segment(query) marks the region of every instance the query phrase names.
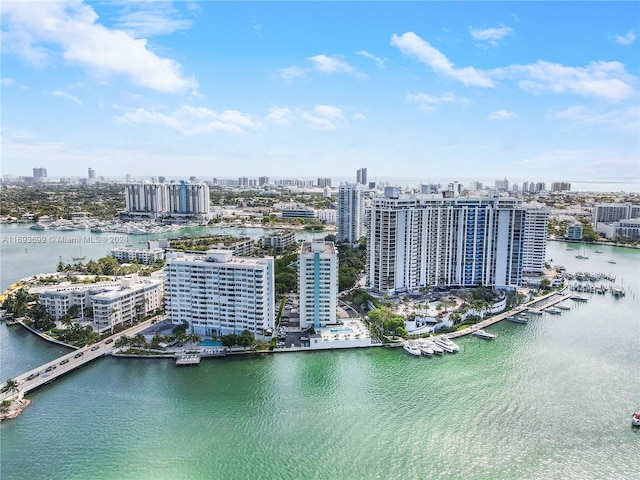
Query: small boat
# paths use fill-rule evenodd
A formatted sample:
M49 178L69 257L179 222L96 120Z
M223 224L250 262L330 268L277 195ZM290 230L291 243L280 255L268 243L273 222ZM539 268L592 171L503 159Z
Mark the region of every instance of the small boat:
M480 329L473 332L472 331L472 335L477 336L477 337L489 340L496 339L497 335L486 331L482 329Z
M593 252L597 254L602 254L603 252L604 251L596 250Z
M522 324L526 324L528 323L528 319L520 316L510 316L506 319L512 322Z
M435 338L435 344L439 346L447 352L450 353L458 352L459 350L459 346L452 341L446 337L442 336Z
M582 302L586 302L590 299L589 298L584 296L578 295L573 295L569 298L572 300Z
M421 350L415 345L407 342L403 345L403 349L410 354L414 356L421 356L422 354Z
M613 260L608 260L608 263L612 264L616 264L617 262Z
M526 311L528 312L527 313L535 315L542 315L543 313L543 312L539 310L535 310L531 309Z
M427 344L425 343L419 343L417 346L421 352L422 355L427 356L432 356L434 353L433 349Z
M561 314L561 310L559 308L553 307L549 307L544 310L544 311L550 314L557 315Z
M30 229L35 230L45 230L48 228L47 226L40 223L37 223L29 227Z
M78 261L86 259L86 256L80 255L82 256L72 256L72 260L74 261Z
M570 310L571 307L566 305L560 304L559 304L555 307L561 310Z
M444 349L437 345L433 342L429 342L429 345L430 347L433 351L435 355L441 355L444 353Z
M632 415L632 426L636 427L640 427L640 412L634 412Z
M98 227L95 227L90 229L90 231L93 233L103 233L104 231L103 229Z
M575 256L576 259L590 259L588 258L590 257L586 256L580 254Z

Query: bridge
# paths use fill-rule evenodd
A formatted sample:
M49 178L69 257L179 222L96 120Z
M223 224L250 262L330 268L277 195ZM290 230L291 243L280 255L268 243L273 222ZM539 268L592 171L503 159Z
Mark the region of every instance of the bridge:
M0 401L22 399L25 394L57 379L64 375L81 367L103 356L112 354L114 350L114 340L122 335L133 336L148 328L153 320L149 319L128 329L104 339L92 345L88 345L65 355L13 378L17 384L16 389L11 389L0 394ZM0 386L0 390L4 390L6 382Z

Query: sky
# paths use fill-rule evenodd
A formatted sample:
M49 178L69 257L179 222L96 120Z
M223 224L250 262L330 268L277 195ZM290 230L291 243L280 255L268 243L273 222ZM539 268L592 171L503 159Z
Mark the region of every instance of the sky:
M147 176L222 178L269 176L273 178L355 177L356 169L367 166L370 180L388 177L416 177L428 182L438 179L492 181L506 176L510 181L640 182L640 2L392 2L42 1L3 1L1 7L1 174L31 176L33 167L47 167L49 177L86 176L90 166L102 177Z

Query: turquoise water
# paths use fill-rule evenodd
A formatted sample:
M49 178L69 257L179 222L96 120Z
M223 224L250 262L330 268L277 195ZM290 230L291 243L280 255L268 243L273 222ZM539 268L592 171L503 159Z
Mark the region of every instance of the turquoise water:
M206 339L199 343L198 346L207 347L217 347L222 346L222 343L217 341L214 341L210 339Z
M500 336L491 343L471 336L456 340L462 350L456 355L413 358L396 349L377 348L307 353L291 353L229 359L205 359L197 367L177 368L171 360L103 358L29 395L33 402L18 419L0 423L0 478L6 479L373 479L442 478L475 479L638 479L640 430L630 428L630 413L640 407L637 373L640 359L638 302L640 251L598 246L606 253L591 255L588 261L575 260L563 243L550 243L548 257L572 270L613 273L629 294L618 301L610 295L590 295L589 303L572 303L562 314L533 317L526 326L504 321L486 329ZM22 329L1 324L0 329L0 364L4 379L61 355L65 349L45 343ZM616 266L605 261L616 258Z

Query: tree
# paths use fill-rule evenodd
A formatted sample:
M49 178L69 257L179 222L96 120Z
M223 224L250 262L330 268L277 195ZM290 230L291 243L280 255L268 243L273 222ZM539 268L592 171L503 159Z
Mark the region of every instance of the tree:
M246 330L244 330L238 337L238 342L237 340L238 345L242 346L242 347L246 348L252 345L254 340L254 338L250 331Z
M221 336L221 342L223 346L228 347L232 347L238 344L238 335L234 334L230 334L226 335Z
M550 280L546 279L541 280L540 285L541 289L544 290L549 290L550 288L551 283Z
M9 392L14 392L18 391L19 384L18 384L17 380L13 379L8 379L5 383L5 384L1 391L2 393Z

